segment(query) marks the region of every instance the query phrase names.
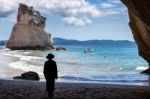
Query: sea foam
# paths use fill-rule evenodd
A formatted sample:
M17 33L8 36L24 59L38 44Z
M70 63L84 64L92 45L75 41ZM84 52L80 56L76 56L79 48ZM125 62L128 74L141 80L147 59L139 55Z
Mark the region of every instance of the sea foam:
M13 62L9 64L10 67L18 69L25 71L33 71L38 72L38 74L42 75L43 73L42 74L43 69L43 66L37 66L29 64L24 61L15 61L17 62Z
M144 66L138 66L138 68L137 66L135 70L140 71L142 71L148 69L148 67Z
M44 57L34 56L27 56L31 53L29 52L23 51L25 52L21 51L6 51L5 50L4 55L9 56L16 58L18 58L17 61L15 61L11 63L9 63L9 66L13 68L18 69L25 71L34 71L41 75L43 75L43 66L40 66L42 65L38 63L41 62L43 65L43 63L46 59ZM34 60L37 64L36 65L31 63L34 63Z
M22 53L21 55L19 51L8 51L3 54L5 55L18 58L21 60L29 61L32 60L41 60L45 61L46 59L44 57L32 56L26 56L31 53L29 52L23 52L25 53L21 52ZM25 55L24 56L24 54L25 54Z

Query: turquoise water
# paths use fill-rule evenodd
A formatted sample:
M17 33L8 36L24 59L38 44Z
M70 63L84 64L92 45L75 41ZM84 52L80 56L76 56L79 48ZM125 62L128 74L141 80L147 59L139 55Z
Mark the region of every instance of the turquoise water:
M55 61L57 62L59 73L59 80L57 81L72 82L86 82L93 83L91 82L98 83L108 83L125 84L144 85L148 84L149 80L149 76L142 74L140 74L140 72L148 67L148 64L138 55L138 51L136 46L122 46L92 45L64 45L64 47L68 50L64 51L14 51L7 51L6 55L14 55L14 57L18 58L18 61L13 62L15 63L10 63L10 66L16 68L22 69L27 71L30 70L36 71L40 74L42 75L43 70L43 65L46 60L45 57L48 53L53 53L55 56ZM88 53L84 53L84 49L86 49L89 48L93 49L93 52ZM43 75L42 78L44 78Z
M84 81L84 80L88 81L107 82L129 82L127 83L133 82L148 81L147 76L139 73L141 72L143 67L147 67L147 63L140 57L138 55L137 48L134 46L130 47L110 46L99 46L95 45L97 46L66 46L68 49L68 51L64 52L52 52L59 58L56 58L56 62L57 61L65 68L60 68L63 70L61 71L69 72L67 73L72 75L65 75L61 78L68 80L70 79L73 80L79 80ZM84 54L83 49L88 49L86 48L91 48L95 51L91 53L85 53Z

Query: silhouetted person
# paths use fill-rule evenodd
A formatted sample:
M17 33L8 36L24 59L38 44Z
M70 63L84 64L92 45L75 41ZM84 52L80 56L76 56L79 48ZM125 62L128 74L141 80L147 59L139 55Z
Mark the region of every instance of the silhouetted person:
M55 58L54 57L54 55L52 54L48 54L46 58L49 59L45 62L44 67L44 71L43 71L46 81L46 89L48 93L48 97L53 97L53 92L55 89L55 85L54 87L55 83L55 79L59 78L58 77L57 74L58 70L57 72L57 66L55 61L51 59Z

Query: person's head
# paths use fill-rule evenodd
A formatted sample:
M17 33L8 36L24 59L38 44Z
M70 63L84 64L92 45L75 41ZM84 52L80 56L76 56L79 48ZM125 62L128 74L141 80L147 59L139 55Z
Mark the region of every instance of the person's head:
M51 54L49 54L45 57L50 60L54 58L54 55L50 53Z

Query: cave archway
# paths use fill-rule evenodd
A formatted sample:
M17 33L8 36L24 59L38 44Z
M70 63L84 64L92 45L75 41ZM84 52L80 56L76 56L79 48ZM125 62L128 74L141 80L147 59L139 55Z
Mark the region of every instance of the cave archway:
M150 1L148 0L143 0L145 1L139 0L121 0L123 4L124 3L127 6L129 15L130 22L129 23L130 27L132 31L133 36L138 46L139 54L142 57L148 62L149 65L150 63L150 43L149 45L150 39L150 9L149 4L150 6ZM150 74L150 68L147 70L143 72L145 72Z

